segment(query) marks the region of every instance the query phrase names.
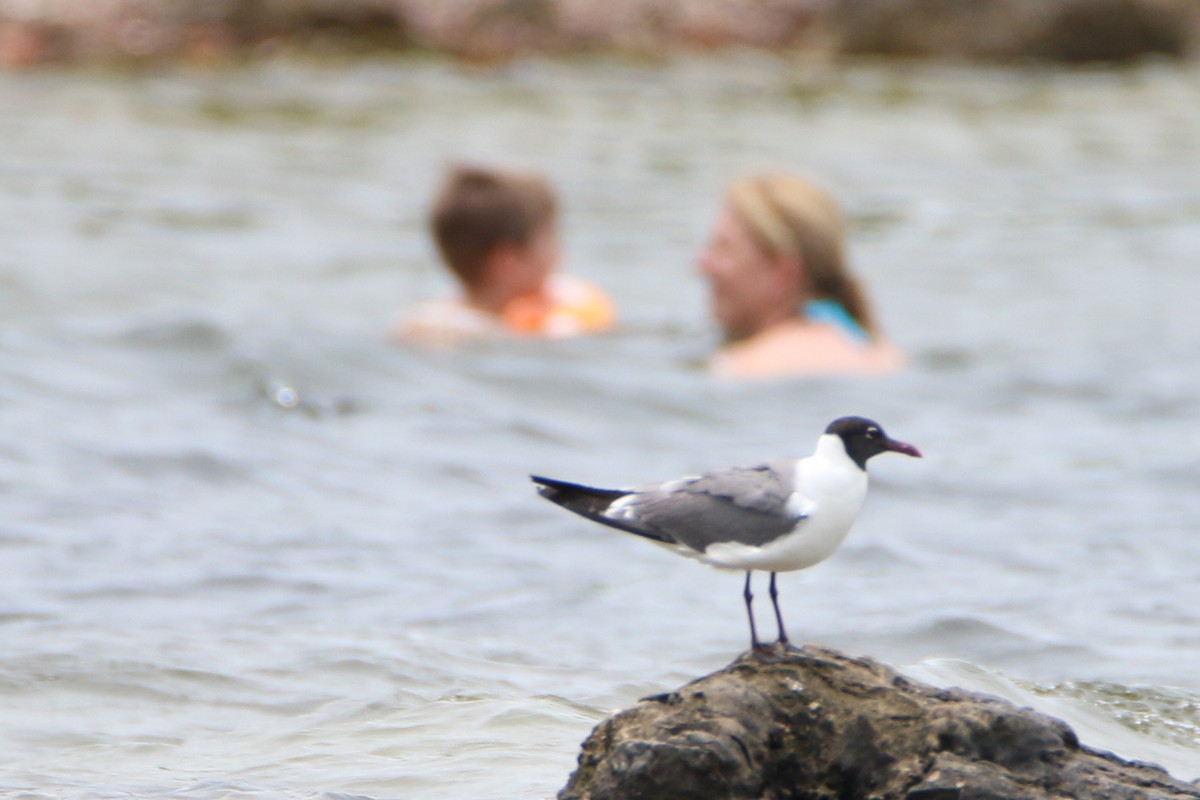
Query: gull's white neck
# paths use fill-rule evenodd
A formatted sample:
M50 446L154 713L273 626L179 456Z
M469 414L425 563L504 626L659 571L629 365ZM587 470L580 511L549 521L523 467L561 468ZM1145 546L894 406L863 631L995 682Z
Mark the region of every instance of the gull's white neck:
M813 457L815 459L849 467L859 471L859 468L850 458L846 452L843 440L840 436L826 433L819 437Z

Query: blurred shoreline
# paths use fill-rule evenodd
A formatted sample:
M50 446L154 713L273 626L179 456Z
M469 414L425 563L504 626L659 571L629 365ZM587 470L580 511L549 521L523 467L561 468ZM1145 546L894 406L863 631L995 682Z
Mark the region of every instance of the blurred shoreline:
M438 54L487 63L529 55L563 56L593 52L659 57L679 52L753 48L827 60L858 55L989 63L1033 62L1120 63L1151 57L1189 59L1200 53L1200 4L1193 0L978 0L966 4L939 0L537 0L93 0L0 0L0 69L55 64L186 62L207 65L258 59L284 51L336 56L386 52Z

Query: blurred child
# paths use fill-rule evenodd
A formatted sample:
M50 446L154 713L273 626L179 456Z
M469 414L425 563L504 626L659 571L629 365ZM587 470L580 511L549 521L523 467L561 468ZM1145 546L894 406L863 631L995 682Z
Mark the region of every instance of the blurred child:
M616 324L613 306L601 290L585 282L557 273L562 254L558 238L557 201L547 180L536 174L471 166L452 167L434 201L430 219L432 234L443 262L456 278L461 293L455 298L426 301L402 316L392 327L393 337L406 341L449 344L466 339L499 335L564 337L610 330Z

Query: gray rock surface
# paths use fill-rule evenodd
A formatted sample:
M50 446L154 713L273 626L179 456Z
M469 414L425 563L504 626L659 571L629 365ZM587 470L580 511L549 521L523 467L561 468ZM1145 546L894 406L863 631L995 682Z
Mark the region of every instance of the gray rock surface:
M1200 787L1175 780L1157 766L1132 762L1082 746L1066 723L1002 700L955 689L943 690L911 682L885 666L825 649L808 646L800 651L746 653L727 667L667 694L647 698L599 724L583 745L578 766L558 800L685 800L736 798L823 798L903 800L1049 800L1053 798L1152 800L1200 797Z

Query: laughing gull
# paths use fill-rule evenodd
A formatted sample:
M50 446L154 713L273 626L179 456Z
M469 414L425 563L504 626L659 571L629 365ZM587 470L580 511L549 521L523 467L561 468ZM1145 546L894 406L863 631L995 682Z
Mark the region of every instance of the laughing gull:
M753 466L731 468L632 489L600 489L539 476L531 476L543 497L583 517L646 538L670 550L718 568L747 571L743 594L749 618L752 648L760 648L752 607L751 574L755 570L771 572L769 590L779 631L778 644L789 645L778 603L776 572L805 569L829 557L841 544L858 516L868 488L867 460L884 452L895 452L920 458L917 447L889 438L879 424L863 417L849 416L832 421L819 438L813 455L800 459L780 459Z

